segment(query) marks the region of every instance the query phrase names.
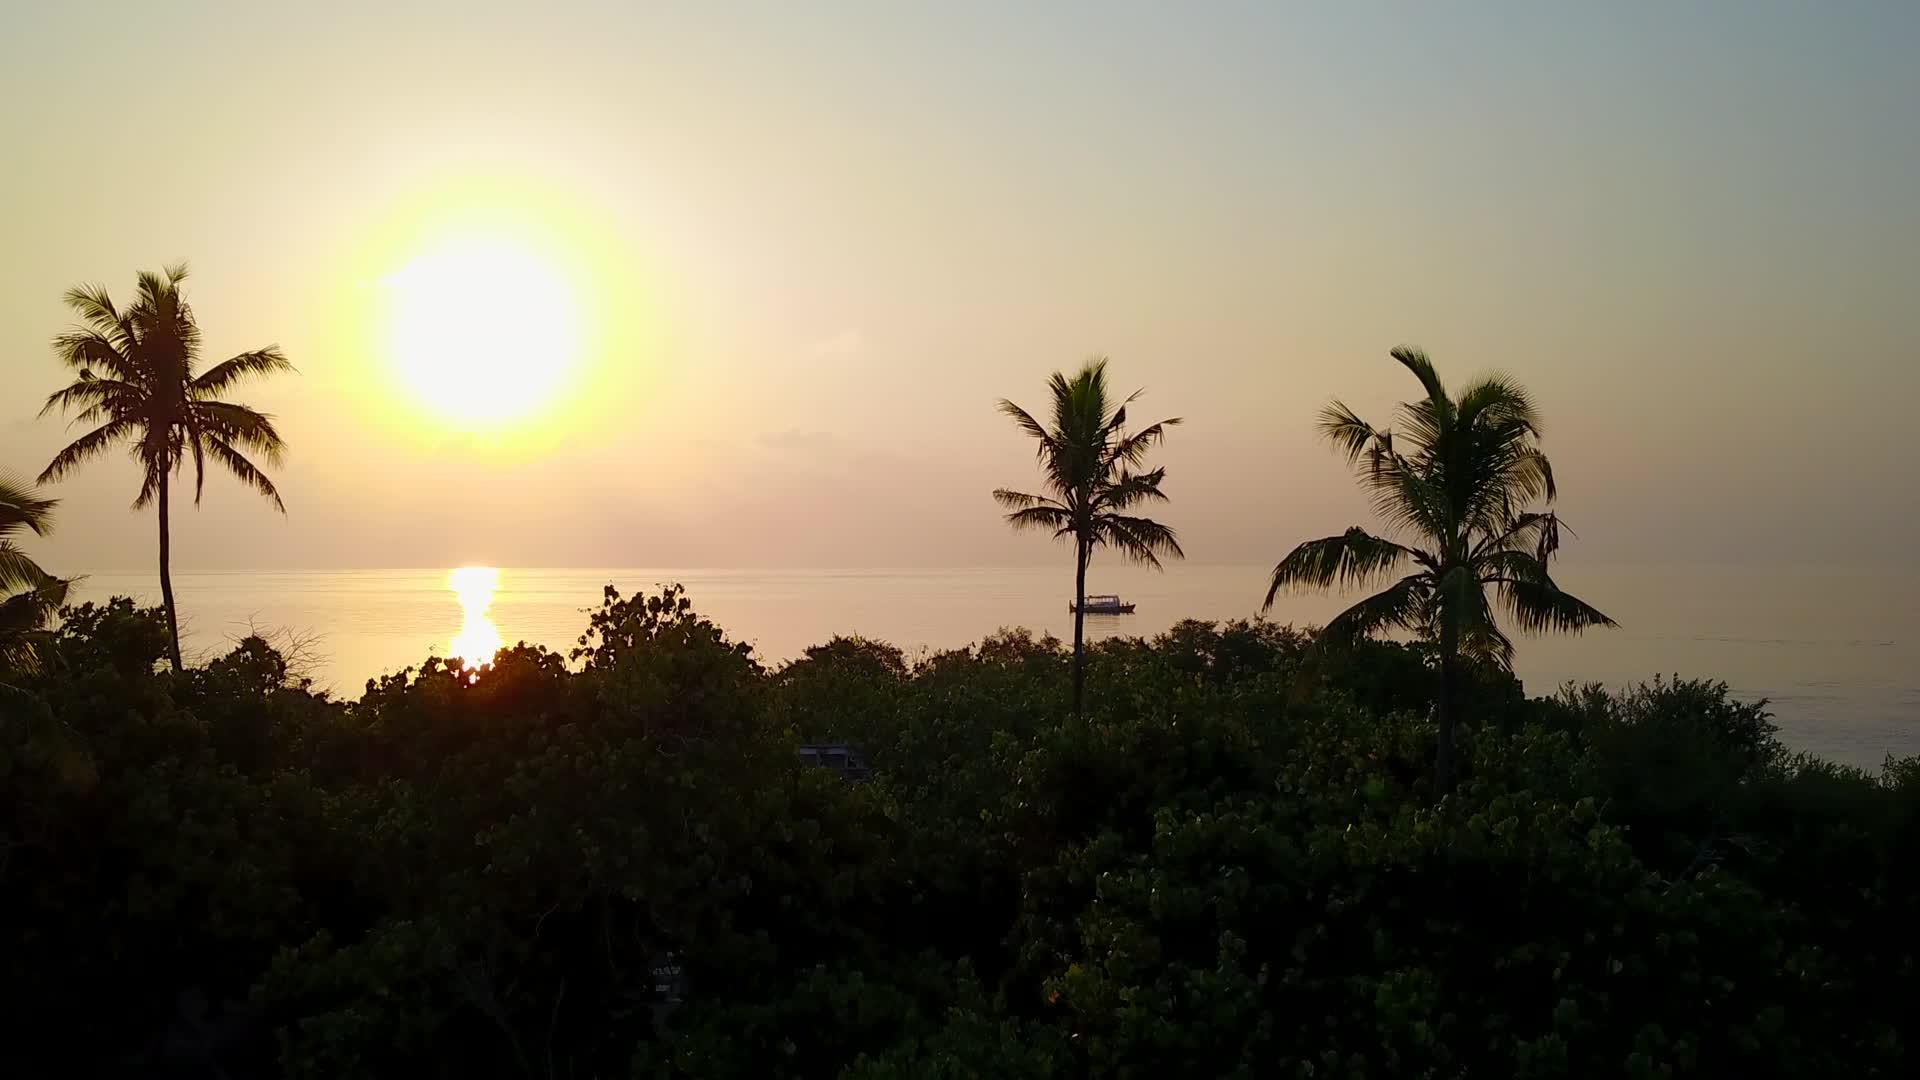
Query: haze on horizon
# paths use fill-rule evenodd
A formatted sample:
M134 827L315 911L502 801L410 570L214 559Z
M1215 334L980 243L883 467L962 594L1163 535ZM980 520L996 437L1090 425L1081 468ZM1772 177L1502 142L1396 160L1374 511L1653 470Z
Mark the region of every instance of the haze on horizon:
M1006 529L988 491L1033 483L1032 447L992 407L1001 396L1038 407L1047 373L1105 353L1121 388L1146 387L1145 412L1186 417L1155 460L1168 466L1166 520L1197 563L1270 563L1298 541L1365 519L1364 498L1310 426L1330 396L1377 417L1412 390L1387 349L1418 344L1452 381L1503 368L1536 393L1578 561L1890 562L1910 558L1920 520L1910 415L1920 392L1920 64L1920 6L1910 4L1330 5L736 5L514 4L472 0L452 5L38 5L9 13L0 51L7 257L0 269L0 468L31 477L72 434L38 407L65 379L48 341L71 322L60 295L83 281L126 294L137 272L185 257L210 359L277 341L301 371L232 395L275 415L292 454L276 474L288 517L216 473L200 511L173 515L177 569L442 566L906 566L1059 563L1064 553ZM445 235L514 237L564 282L568 364L487 377L541 401L515 422L477 424L436 406L444 371L387 356L380 298ZM63 502L45 566L63 575L150 567L153 515L130 513L135 469L118 458L50 488ZM444 279L422 304L459 337L547 286L516 279L510 258L500 272Z

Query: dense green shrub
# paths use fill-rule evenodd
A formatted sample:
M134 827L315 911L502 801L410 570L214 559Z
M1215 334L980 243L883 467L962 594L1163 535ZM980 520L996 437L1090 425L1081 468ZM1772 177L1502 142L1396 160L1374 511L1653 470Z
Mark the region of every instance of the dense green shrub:
M1713 683L1662 680L1618 693L1588 686L1529 701L1509 676L1469 673L1460 786L1438 801L1432 792L1431 666L1420 648L1379 642L1335 654L1292 628L1187 622L1152 640L1108 640L1089 650L1089 708L1072 715L1068 655L1059 642L1014 630L912 663L888 644L840 637L771 672L694 610L679 589L628 599L609 589L571 657L517 645L480 670L440 659L372 681L356 702L314 694L280 652L258 636L179 676L164 671L165 621L123 600L69 610L25 696L0 702L0 916L12 1032L0 1049L10 1075L536 1076L913 1077L1907 1075L1920 927L1920 759L1868 774L1786 752L1764 711ZM851 741L875 770L869 784L801 764L796 743Z

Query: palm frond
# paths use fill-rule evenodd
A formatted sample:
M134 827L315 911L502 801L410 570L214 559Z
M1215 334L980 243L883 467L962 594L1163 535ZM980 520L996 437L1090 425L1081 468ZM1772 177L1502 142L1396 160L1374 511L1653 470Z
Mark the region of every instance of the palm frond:
M1170 527L1150 519L1107 513L1094 518L1093 539L1095 543L1117 549L1126 559L1161 569L1161 558L1184 558L1184 552L1179 545L1176 532Z
M1455 427L1451 402L1436 401L1431 398L1421 398L1398 405L1396 413L1403 452L1425 462L1448 440L1448 433Z
M1116 406L1110 414L1105 414L1102 428L1109 440L1117 436L1126 423L1128 407L1145 393L1143 388L1134 391ZM1101 363L1101 372L1102 390L1104 391L1104 381L1105 359ZM1104 392L1102 397L1104 402Z
M1007 523L1017 530L1033 530L1048 531L1056 537L1067 535L1073 531L1073 519L1070 513L1056 506L1032 506L1011 512L1006 517Z
M1153 447L1164 440L1166 429L1181 424L1183 418L1175 417L1157 422L1129 435L1121 436L1108 448L1107 459L1110 464L1139 467ZM1116 420L1124 421L1124 406Z
M0 473L0 538L23 527L42 537L52 530L52 512L58 504L58 500L40 497L39 493L10 474Z
M1370 466L1361 473L1361 485L1371 493L1374 512L1394 529L1404 530L1427 538L1437 546L1455 532L1456 522L1454 511L1442 478L1416 463L1383 450L1373 456Z
M180 293L169 267L169 278L163 282L148 272L141 275L141 296L129 314L140 329L140 351L144 359L157 373L156 389L163 387L168 395L179 393L186 397L200 345L200 333L189 306Z
M1262 610L1270 609L1279 593L1288 588L1323 589L1337 584L1342 587L1363 586L1391 572L1419 554L1406 546L1374 536L1356 526L1341 534L1301 543L1275 566Z
M1361 600L1330 619L1321 632L1321 641L1347 644L1387 629L1418 630L1421 625L1425 599L1431 588L1431 579L1424 573L1404 577L1387 588Z
M1532 515L1540 520L1539 525L1528 533L1514 533L1509 540L1530 544L1535 557L1545 563L1559 550L1562 530L1569 535L1576 535L1571 528L1567 527L1556 512Z
M1411 371L1421 383L1431 401L1437 404L1450 404L1451 401L1433 364L1423 350L1408 346L1400 346L1390 350L1390 356Z
M138 428L132 421L116 419L107 422L75 440L57 454L38 477L37 483L46 483L59 479L83 463L103 453L117 441L138 439Z
M1495 578L1503 603L1523 632L1537 634L1551 631L1577 633L1591 627L1616 627L1617 623L1587 603L1562 590L1550 580L1528 580L1510 577Z
M59 602L50 602L51 596L36 589L0 597L0 648L4 648L9 638L43 627L52 614L58 610ZM0 655L0 668L5 668L5 657ZM55 585L64 587L66 583L55 580Z
M131 505L133 510L142 510L155 503L161 484L169 473L173 471L173 463L140 459L143 468L142 485ZM134 456L139 459L137 450Z
M286 509L281 497L271 480L227 441L218 437L209 437L206 442L206 451L243 482L268 499L279 512L285 513Z
M1530 446L1515 448L1499 460L1500 489L1516 502L1526 503L1536 500L1552 501L1558 496L1551 464L1543 452Z
M93 370L101 371L128 382L140 382L144 373L125 345L119 344L100 332L77 329L60 334L53 339L53 346L57 357L66 365L81 372L84 377L90 377Z
M1020 509L1035 506L1047 506L1065 510L1064 506L1056 500L1044 496L1020 492L1002 488L993 490L993 498L1002 505L1011 509Z
M136 279L139 302L147 304L156 311L161 310L170 298L177 298L180 284L189 276L189 264L184 259L164 266L161 273L142 271L138 273Z
M28 554L6 541L0 539L0 593L35 593L53 609L65 601L70 582L47 573Z
M63 298L65 304L89 324L108 332L121 326L121 315L104 285L88 283L68 289Z
M70 423L91 423L109 416L124 416L139 410L144 392L137 385L117 379L103 379L95 376L89 368L70 385L50 395L38 415L43 418L56 411L72 413Z
M1105 377L1106 361L1103 357L1090 360L1071 379L1062 372L1056 372L1050 377L1049 386L1052 397L1055 437L1063 443L1091 448L1103 443L1105 432L1111 418L1108 406Z
M1498 526L1488 529L1477 542L1471 557L1477 559L1490 552L1512 550L1532 552L1535 557L1545 562L1560 546L1560 532L1564 527L1555 512L1548 511L1511 514Z
M1457 422L1462 428L1478 424L1493 427L1516 426L1522 428L1532 437L1539 437L1542 433L1539 415L1529 392L1516 381L1503 373L1493 373L1476 380L1460 393L1456 408Z
M194 401L188 405L187 413L209 436L230 443L236 443L262 455L269 463L278 464L286 446L272 423L272 417L239 404L219 401Z
M1445 472L1462 520L1484 531L1503 526L1517 507L1525 507L1537 501L1551 502L1557 493L1550 463L1523 427L1510 425L1497 428L1465 427L1458 430L1448 448Z
M1008 399L1001 399L997 406L998 411L1012 419L1021 430L1044 445L1053 441L1050 432L1022 407Z
M32 674L42 670L53 638L44 629L66 599L68 582L55 579L42 588L0 598L0 675L10 671ZM22 693L0 681L0 700L8 693Z
M1471 571L1480 581L1489 583L1504 579L1511 579L1536 583L1552 584L1546 561L1538 558L1534 553L1517 549L1504 549L1483 554L1471 562Z
M1165 477L1165 470L1163 466L1149 472L1136 474L1123 472L1109 484L1101 487L1095 494L1094 507L1097 512L1118 512L1144 501L1168 502L1170 497L1159 488Z
M294 368L276 344L259 350L240 354L213 366L193 379L191 386L194 397L204 400L251 376L296 372Z
M143 509L157 499L162 483L178 469L182 447L179 432L176 427L169 425L164 426L148 423L139 430L139 440L131 449L132 458L141 466L143 474L142 486L132 505L135 510Z
M0 591L12 592L24 589L36 589L52 579L29 555L9 541L0 539Z
M1057 501L1048 497L1005 489L995 489L993 496L996 501L1011 511L1005 516L1009 524L1016 529L1044 530L1058 535L1071 529L1072 515L1069 509Z
M1451 623L1460 655L1505 669L1510 669L1513 651L1512 643L1500 629L1488 603L1486 591L1480 579L1464 566L1453 566L1437 579L1434 595L1435 607L1434 617L1444 624Z
M1318 424L1323 437L1333 444L1351 466L1357 464L1366 452L1389 438L1387 434L1379 431L1362 419L1344 404L1336 400L1323 407Z
M184 435L183 441L191 453L194 470L194 504L198 507L203 497L205 474L205 452L206 434L204 420L196 410L188 409L183 418Z
M1474 619L1475 632L1462 634L1458 643L1459 655L1470 662L1491 667L1503 671L1511 671L1515 650L1511 638L1501 630L1495 621L1489 616Z

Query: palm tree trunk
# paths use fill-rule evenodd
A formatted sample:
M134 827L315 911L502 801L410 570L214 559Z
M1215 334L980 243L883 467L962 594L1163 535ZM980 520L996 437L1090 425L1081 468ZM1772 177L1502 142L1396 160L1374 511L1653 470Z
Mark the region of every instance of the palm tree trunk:
M1076 582L1073 637L1073 708L1076 716L1081 714L1083 706L1085 671L1084 621L1086 570L1090 552L1087 543L1082 539L1076 537Z
M172 670L177 673L183 670L175 602L170 573L169 492L167 475L163 472L158 481L157 502L159 525L159 572L161 589L169 633L169 658Z
M1449 623L1443 623L1440 639L1440 684L1435 709L1438 726L1438 742L1436 758L1436 793L1441 796L1451 791L1455 778L1455 750L1454 745L1455 723L1455 694L1458 681L1458 650L1457 629Z

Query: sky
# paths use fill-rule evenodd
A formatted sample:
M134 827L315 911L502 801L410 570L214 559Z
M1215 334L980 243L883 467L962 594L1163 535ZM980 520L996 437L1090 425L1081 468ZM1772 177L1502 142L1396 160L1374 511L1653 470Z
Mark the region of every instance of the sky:
M37 3L10 9L1 47L0 469L32 476L76 430L38 408L65 380L49 340L71 323L61 293L84 281L130 293L136 272L184 258L209 360L277 342L300 370L232 395L275 416L291 452L274 474L288 505L284 518L228 477L209 476L202 506L177 511L174 565L183 570L421 566L884 567L1039 564L1067 557L1040 537L1008 533L988 492L1036 484L1031 448L993 407L1002 396L1039 409L1048 373L1102 353L1121 389L1146 388L1136 417L1184 416L1164 450L1169 522L1196 563L1271 563L1300 540L1367 521L1366 501L1311 425L1329 397L1383 420L1416 386L1387 350L1423 346L1451 381L1502 369L1538 397L1576 561L1886 563L1910 559L1920 532L1920 455L1908 429L1920 388L1920 5L1908 3L1332 4L532 4L469 0L449 4ZM153 515L130 512L136 473L116 456L57 484L58 532L33 550L58 574L139 570L154 560ZM475 423L448 379L522 415ZM476 268L407 294L408 270L459 262Z

